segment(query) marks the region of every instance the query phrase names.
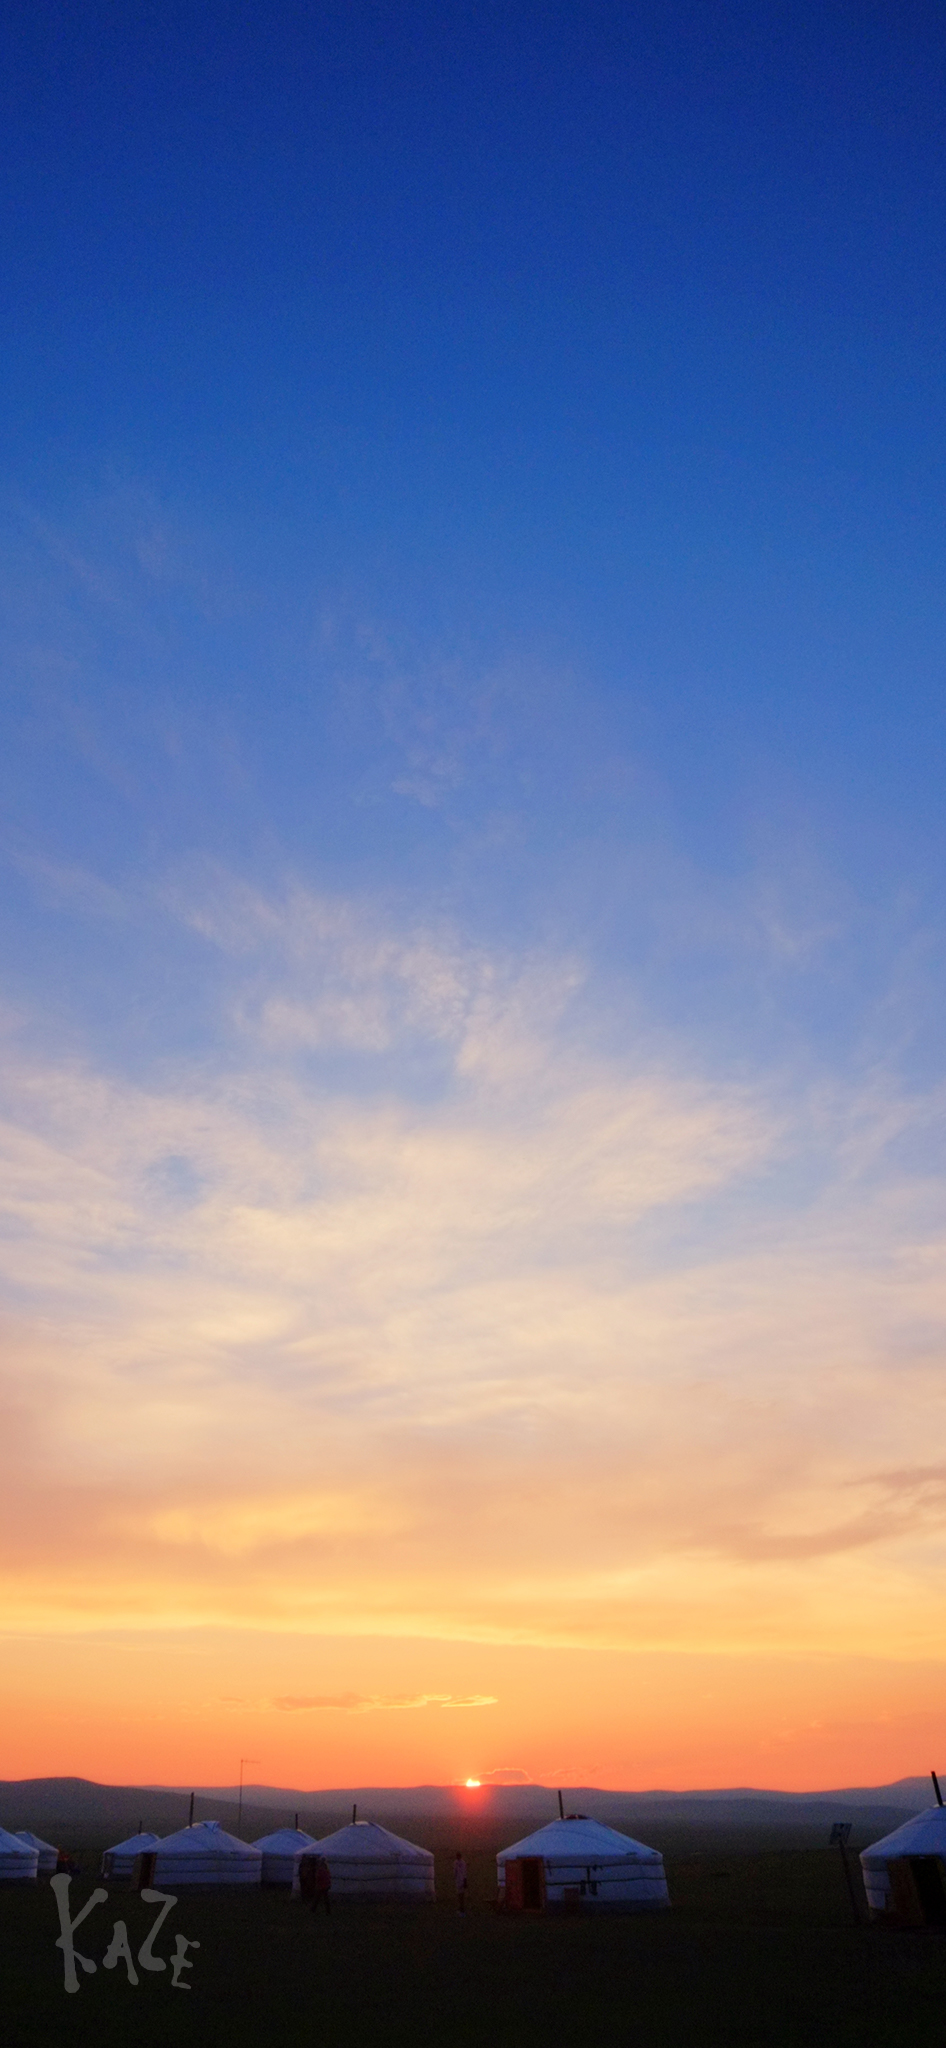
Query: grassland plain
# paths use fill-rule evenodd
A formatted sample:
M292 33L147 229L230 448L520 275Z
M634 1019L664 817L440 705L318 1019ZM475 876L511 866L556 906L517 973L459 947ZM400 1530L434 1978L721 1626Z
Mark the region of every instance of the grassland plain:
M3 1974L0 2008L4 2048L260 2048L297 2044L352 2048L575 2048L608 2040L624 2048L851 2048L942 2048L946 2027L946 1935L855 1926L837 1850L698 1835L688 1830L662 1831L674 1908L665 1916L509 1919L494 1912L496 1839L469 1825L463 1839L471 1874L470 1911L461 1919L450 1894L450 1865L457 1829L413 1826L406 1815L402 1827L436 1851L440 1897L435 1907L336 1906L330 1919L315 1918L281 1892L181 1891L156 1948L169 1957L176 1932L197 1940L188 1993L170 1988L169 1970L129 1984L122 1964L106 1973L100 1965L116 1918L124 1918L135 1954L156 1914L134 1894L116 1887L77 1932L76 1945L100 1964L72 1997L65 1994L55 1901L47 1883L0 1892ZM84 1869L72 1886L74 1913L90 1894L104 1841L70 1839Z

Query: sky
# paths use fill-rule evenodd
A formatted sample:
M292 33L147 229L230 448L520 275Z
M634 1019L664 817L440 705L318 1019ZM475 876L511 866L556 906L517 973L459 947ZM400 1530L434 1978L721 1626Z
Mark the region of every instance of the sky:
M0 354L0 1022L3 1777L72 1773L114 1782L261 1782L309 1787L515 1778L613 1787L871 1784L946 1764L946 1177L944 677L946 22L928 5L473 0L10 3L0 35Z

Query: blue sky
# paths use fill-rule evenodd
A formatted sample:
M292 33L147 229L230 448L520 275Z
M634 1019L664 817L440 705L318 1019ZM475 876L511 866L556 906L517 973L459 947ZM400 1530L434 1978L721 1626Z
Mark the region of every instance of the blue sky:
M93 834L118 862L144 856L140 834L382 868L425 883L487 811L514 809L539 863L598 841L662 836L706 874L732 876L799 831L827 867L872 906L899 884L936 916L931 866L941 860L941 102L943 31L935 10L764 8L233 8L13 9L3 129L7 163L4 454L14 817L79 851ZM126 803L67 732L51 755L32 668L45 655L67 665L71 699L136 781ZM445 763L437 795L454 837L396 795L397 758L425 752Z
M939 1539L943 1053L944 21L928 6L275 5L11 6L3 33L0 579L3 1021L11 1387L37 1552L10 1612L55 1631L72 1612L46 1545L48 1488L85 1487L92 1619L128 1618L135 1572L154 1623L314 1629L307 1575L326 1537L358 1627L483 1640L750 1652L758 1613L782 1612L771 1559L855 1555L864 1578L784 1591L784 1654L819 1653L838 1611L860 1616L844 1654L873 1655L870 1611L905 1616L900 1655L926 1655L927 1574ZM430 1444L455 1468L472 1530L491 1523L498 1471L553 1500L571 1428L578 1444L583 1513L583 1593L518 1530L516 1593L483 1533L484 1609L423 1574L447 1516ZM661 1530L655 1624L609 1592ZM652 1474L650 1520L628 1520L610 1462L619 1443ZM707 1574L696 1620L679 1619L675 1560L694 1544ZM412 1497L428 1500L409 1566L386 1548ZM697 1481L707 1447L685 1389L703 1387L718 1491ZM267 1434L296 1446L288 1507L267 1451ZM122 1491L133 1469L151 1504L141 1525ZM132 1544L127 1577L110 1578L116 1528ZM881 1487L878 1516L832 1505ZM312 1505L312 1465L327 1457L333 1484ZM758 1595L733 1591L728 1571L761 1571ZM258 1543L242 1591L226 1573ZM299 1600L272 1604L275 1568ZM420 1660L416 1694L442 1691Z

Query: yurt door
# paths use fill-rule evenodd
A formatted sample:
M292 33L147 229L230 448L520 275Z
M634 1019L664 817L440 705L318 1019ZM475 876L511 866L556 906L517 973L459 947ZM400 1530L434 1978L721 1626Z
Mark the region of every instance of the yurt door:
M504 1896L507 1909L523 1911L542 1911L545 1906L545 1872L543 1859L535 1856L509 1859L504 1866L505 1887Z
M524 1910L540 1911L544 1909L546 1901L544 1860L539 1857L520 1858L522 1873L522 1902Z

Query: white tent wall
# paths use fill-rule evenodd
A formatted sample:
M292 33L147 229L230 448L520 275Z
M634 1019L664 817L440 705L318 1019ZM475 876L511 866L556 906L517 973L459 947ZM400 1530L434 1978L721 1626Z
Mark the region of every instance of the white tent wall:
M258 1849L228 1834L215 1821L196 1823L158 1841L153 1883L157 1887L181 1885L261 1885L262 1855Z
M433 1899L435 1895L434 1858L432 1853L395 1835L375 1822L356 1821L317 1842L314 1852L324 1857L330 1869L333 1897ZM298 1891L298 1869L293 1884L294 1893Z
M303 1853L317 1849L316 1839L301 1829L287 1827L257 1839L253 1845L262 1854L262 1884L267 1885L292 1885L296 1872L298 1859Z
M499 1853L497 1861L499 1904L505 1904L507 1862L524 1858L540 1859L544 1867L546 1905L554 1907L577 1903L582 1910L658 1910L668 1908L670 1903L662 1855L652 1848L585 1817L576 1815L556 1820Z
M104 1851L102 1859L101 1876L104 1881L122 1882L132 1880L135 1858L140 1854L157 1849L160 1839L156 1834L143 1831Z
M57 1867L59 1852L57 1848L28 1830L17 1830L16 1837L19 1841L29 1847L36 1849L38 1853L38 1871L40 1875L55 1873Z
M35 1882L38 1874L38 1851L20 1838L0 1828L0 1882Z
M889 1872L889 1864L902 1858L919 1857L940 1857L946 1864L946 1807L935 1805L916 1815L889 1834L866 1848L859 1856L868 1904L871 1914L884 1915L892 1912L891 1882Z

